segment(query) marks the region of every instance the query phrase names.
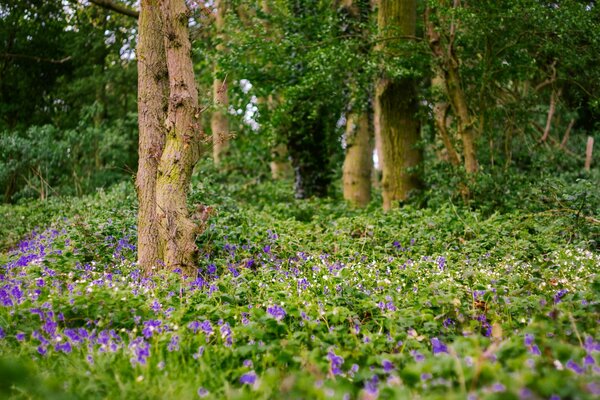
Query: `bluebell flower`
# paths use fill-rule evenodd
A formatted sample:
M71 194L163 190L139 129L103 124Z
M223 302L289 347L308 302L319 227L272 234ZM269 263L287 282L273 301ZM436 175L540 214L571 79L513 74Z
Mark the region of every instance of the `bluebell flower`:
M385 372L388 373L395 369L394 364L390 361L386 359L385 358L382 362L382 366Z
M584 371L583 367L582 367L574 361L571 358L566 364L565 366L577 374L582 374Z
M278 321L280 321L284 319L286 315L286 313L284 309L278 305L277 305L272 306L267 308L267 312L274 318Z
M448 353L448 349L446 345L437 338L432 338L431 341L433 354Z
M240 383L245 384L252 385L256 382L257 378L257 376L255 372L254 371L250 371L250 372L243 374L240 378Z
M341 367L344 361L344 359L340 356L336 355L333 351L329 351L327 355L327 357L330 362L330 369L333 375L338 375L342 374L342 372Z

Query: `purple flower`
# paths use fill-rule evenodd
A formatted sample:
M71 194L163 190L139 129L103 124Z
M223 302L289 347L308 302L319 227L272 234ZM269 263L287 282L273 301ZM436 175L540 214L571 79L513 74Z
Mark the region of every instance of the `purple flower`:
M327 355L327 357L330 362L330 369L333 375L338 375L342 374L342 372L341 367L344 361L344 359L340 356L336 355L333 351L329 351Z
M432 351L435 356L435 354L444 353L448 353L448 351L447 346L443 343L437 338L432 338L431 341L432 347Z
M252 360L246 359L248 360L244 360L243 363L244 367L251 368L253 367L253 363Z
M424 355L419 352L415 350L411 350L410 353L412 355L415 362L420 362L424 361L425 357Z
M541 352L538 346L534 344L529 348L529 352L534 355L541 355Z
M568 292L568 290L564 289L560 289L554 296L554 304L556 304L560 303L562 299Z
M63 342L65 343L60 343L60 342L55 345L55 351L61 351L65 353L71 353L72 349L71 344L67 341Z
M20 332L15 335L17 341L23 341L25 338L25 334L21 332Z
M377 375L374 375L371 379L367 379L365 382L365 391L369 394L373 395L377 395L378 391L378 386L379 380Z
M267 312L278 321L280 321L284 319L286 315L286 314L285 310L281 307L277 305L272 306L267 308Z
M267 245L263 247L263 252L269 254L271 251L271 246L269 245Z
M37 350L40 355L45 356L47 354L47 350L45 346L41 345L39 346L38 346Z
M566 363L566 367L568 368L577 374L582 374L584 371L583 367L582 367L574 361L571 359Z
M524 341L525 346L531 346L533 344L534 336L531 334L525 334Z
M600 395L600 384L596 382L592 382L587 385L587 388L591 394L596 395Z
M240 378L240 383L244 384L253 385L256 381L257 377L255 372L254 371L250 371L250 372L243 374Z
M2 328L1 326L0 328L0 339L4 339L6 337L6 333L5 332Z
M174 335L171 339L168 345L168 351L171 352L175 351L179 351L179 337L178 335Z
M149 343L145 342L144 338L138 337L130 343L129 348L134 356L130 360L133 366L137 363L142 365L146 365L147 359L150 355L150 347Z
M211 321L206 320L200 324L200 327L204 333L208 336L213 334L213 328L210 322Z
M187 327L194 332L194 335L199 330L201 325L199 321L190 321L192 322L188 323Z
M209 393L210 392L206 389L202 387L200 387L197 392L198 396L202 398L207 396Z
M382 365L385 372L388 373L395 369L394 364L390 361L385 359L382 361Z
M501 383L496 383L492 385L491 389L492 391L497 393L504 392L506 391L506 387Z
M439 270L442 271L444 270L445 263L446 261L445 257L441 256L437 258L437 262Z

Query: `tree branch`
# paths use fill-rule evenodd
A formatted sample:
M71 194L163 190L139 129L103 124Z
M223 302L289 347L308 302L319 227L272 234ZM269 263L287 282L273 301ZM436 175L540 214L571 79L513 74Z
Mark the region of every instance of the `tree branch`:
M4 53L0 53L0 58L24 59L32 60L38 62L43 62L55 64L61 64L71 60L72 56L68 56L61 59L54 59L22 54Z
M139 16L139 12L111 0L88 0L89 2L94 4L100 7L113 11L117 13L137 19Z

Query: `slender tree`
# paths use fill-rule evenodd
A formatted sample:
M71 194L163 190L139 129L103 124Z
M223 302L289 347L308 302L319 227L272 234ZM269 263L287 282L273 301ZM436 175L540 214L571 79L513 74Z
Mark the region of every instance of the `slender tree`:
M211 125L213 145L213 155L214 163L218 166L221 162L229 147L229 123L227 115L228 99L228 90L226 78L221 76L222 72L216 60L213 67L213 96L214 110L211 116ZM215 26L216 30L216 38L218 42L216 46L217 52L223 52L225 47L223 43L224 39L225 15L227 11L227 0L216 0Z
M163 152L165 140L165 132L164 125L166 117L168 86L168 76L161 15L159 4L159 0L142 0L139 20L137 54L138 68L138 112L139 134L139 159L136 183L139 207L138 214L138 265L147 272L158 265L162 255L159 250L159 242L156 199L156 188L158 164Z
M365 207L371 200L371 178L373 163L373 133L371 115L371 107L367 104L361 104L356 94L350 104L346 117L346 125L345 136L346 150L343 168L343 191L344 199L354 206L359 207ZM366 24L370 9L370 2L363 0L343 0L341 3L342 19L347 19L344 24L347 28L344 33L351 35L361 35L366 37L367 33ZM361 44L358 51L365 57L369 56L369 45ZM350 85L355 93L358 91L357 85L352 76L350 76ZM367 100L361 103L368 103Z
M416 85L414 79L409 77L396 78L383 73L376 85L376 101L378 102L380 131L382 146L383 168L382 189L384 210L390 209L396 201L405 201L412 191L417 189L422 185L416 173L412 170L422 162L422 154L417 145L420 138L420 125L416 115L418 108ZM395 41L409 40L416 35L416 0L381 0L379 4L378 19L378 26L380 37L380 50L384 53L390 49L390 42Z
M472 175L478 172L478 164L476 154L476 131L474 125L474 120L469 109L467 98L463 89L463 84L459 68L460 64L455 49L455 41L457 30L456 21L452 19L448 24L447 32L440 34L441 28L435 25L433 17L436 10L427 6L425 13L426 34L432 52L439 81L443 87L457 121L457 131L461 140L464 164L467 174ZM454 9L461 7L459 1L454 1L453 5Z

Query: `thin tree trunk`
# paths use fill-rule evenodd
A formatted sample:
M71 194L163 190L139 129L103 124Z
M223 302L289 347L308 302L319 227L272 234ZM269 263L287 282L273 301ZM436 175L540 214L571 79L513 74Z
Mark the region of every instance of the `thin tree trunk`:
M151 272L153 268L158 266L160 259L158 229L156 207L156 186L158 162L161 157L165 143L164 124L166 116L168 85L168 78L162 25L159 4L159 0L142 0L138 29L139 37L137 49L138 69L138 110L139 132L139 158L136 185L139 205L138 216L138 266L147 273Z
M447 152L448 159L453 166L460 166L460 159L447 128L448 112L449 104L442 101L437 101L434 106L434 112L435 126ZM444 80L440 74L437 74L432 80L432 87L435 89L440 90L445 92L444 84Z
M549 109L547 114L547 118L546 123L543 134L540 140L541 142L545 142L547 139L550 133L552 121L556 108L556 103L558 95L558 94L554 89L551 94Z
M218 77L220 69L216 61L214 67L213 94L214 110L211 117L211 127L213 142L213 159L216 166L220 165L223 157L226 153L229 147L229 123L227 115L228 99L227 84L226 80ZM221 52L225 49L222 42L224 39L223 31L227 6L227 0L216 0L216 15L215 22L217 34L217 40L222 41L216 46L217 52Z
M462 143L464 164L467 174L476 174L478 170L478 164L476 154L476 131L473 125L473 121L470 114L465 94L462 88L462 84L459 69L459 62L454 51L454 41L456 26L453 21L450 25L448 36L447 43L443 44L440 36L430 18L433 11L427 6L425 13L425 18L426 32L431 50L442 72L439 76L443 80L447 96L457 121L457 130ZM454 6L457 7L456 1Z
M560 146L561 150L565 148L567 143L572 129L576 120L575 119L571 119L561 142Z
M167 66L169 78L169 93L168 112L165 126L166 132L165 147L159 162L156 195L157 210L159 226L160 248L165 266L170 269L180 268L186 275L194 272L197 250L195 239L200 226L190 218L187 206L187 197L192 171L200 155L200 140L201 132L199 119L198 94L194 77L188 26L188 10L184 0L170 0L162 3L162 7Z
M346 128L345 135L346 149L343 167L343 197L354 207L366 207L371 200L371 184L373 164L373 135L371 115L371 106L360 107L355 103L359 103L359 95L351 100L346 118ZM370 9L370 4L363 0L342 0L340 6L351 19L346 23L344 33L350 35L359 35L367 37L368 33L365 28ZM367 59L371 46L363 44L356 50ZM357 92L357 82L355 82L354 75L350 75L349 79L353 92Z
M420 188L421 184L417 174L411 170L421 163L422 159L421 151L416 147L420 138L419 122L416 116L418 109L416 85L413 79L407 78L393 80L384 76L379 79L376 86L376 100L380 109L380 124L382 144L383 166L382 192L383 196L383 207L387 210L391 208L394 202L406 200L412 191ZM379 31L384 36L389 35L416 36L416 0L381 0L379 5L378 22ZM382 48L385 49L387 41L383 40Z
M364 111L360 113L349 113L347 117L346 130L346 154L343 166L343 191L344 199L348 201L354 206L359 207L363 207L367 206L371 198L371 182L373 146L371 124L368 111Z

